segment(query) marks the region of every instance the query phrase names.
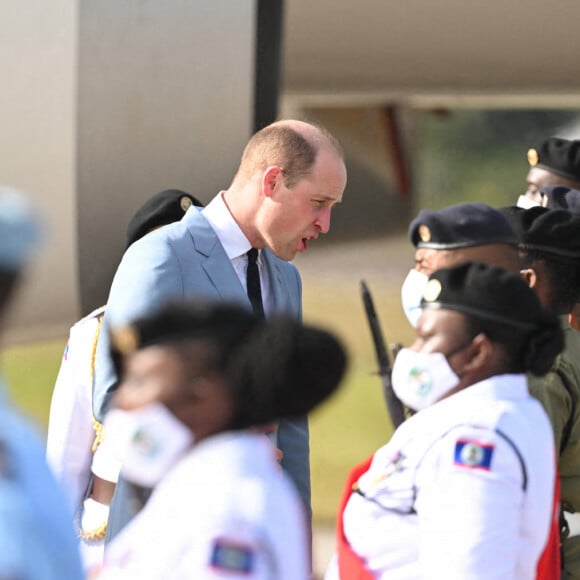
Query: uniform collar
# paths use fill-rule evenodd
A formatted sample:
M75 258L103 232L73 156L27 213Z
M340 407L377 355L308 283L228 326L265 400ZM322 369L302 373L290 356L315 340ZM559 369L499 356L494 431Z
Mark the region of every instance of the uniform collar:
M494 376L474 384L451 396L448 400L468 400L472 398L483 398L507 400L518 400L528 398L529 394L526 378L524 374L503 374Z

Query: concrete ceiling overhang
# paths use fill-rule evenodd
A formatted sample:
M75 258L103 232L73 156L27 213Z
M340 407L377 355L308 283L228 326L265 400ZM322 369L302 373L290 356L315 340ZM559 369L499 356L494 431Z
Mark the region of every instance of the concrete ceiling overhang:
M295 98L306 105L375 104L397 101L417 106L463 105L470 106L549 106L580 107L580 1L573 0L397 0L286 0L284 25L283 94L286 99Z

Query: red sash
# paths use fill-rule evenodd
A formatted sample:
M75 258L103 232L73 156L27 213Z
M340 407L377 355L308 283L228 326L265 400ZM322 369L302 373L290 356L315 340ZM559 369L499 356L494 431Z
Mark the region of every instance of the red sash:
M352 486L359 478L364 473L369 469L373 455L364 462L354 467L348 475L340 502L336 529L337 551L339 574L341 580L374 580L374 576L367 570L363 561L351 548L344 534L342 519L343 513L347 503L352 493Z
M548 541L538 562L536 574L536 580L552 580L560 578L561 573L560 550L560 537L559 520L560 498L560 479L556 470L554 490L554 499L552 519Z

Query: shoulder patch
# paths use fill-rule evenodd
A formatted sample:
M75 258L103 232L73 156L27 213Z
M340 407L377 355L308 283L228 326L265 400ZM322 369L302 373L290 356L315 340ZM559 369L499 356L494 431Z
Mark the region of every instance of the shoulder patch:
M213 544L210 562L210 566L216 570L248 574L254 570L255 561L255 552L251 547L239 544L229 540L223 539L218 539Z
M454 460L454 464L462 467L490 471L492 458L495 446L489 443L484 443L476 440L464 439L458 439L455 445Z

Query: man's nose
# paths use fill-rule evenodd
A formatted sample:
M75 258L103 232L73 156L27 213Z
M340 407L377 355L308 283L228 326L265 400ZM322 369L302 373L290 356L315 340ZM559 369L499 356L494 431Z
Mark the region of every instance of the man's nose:
M329 232L331 220L331 208L326 208L318 215L315 224L320 231L320 232L325 234Z

